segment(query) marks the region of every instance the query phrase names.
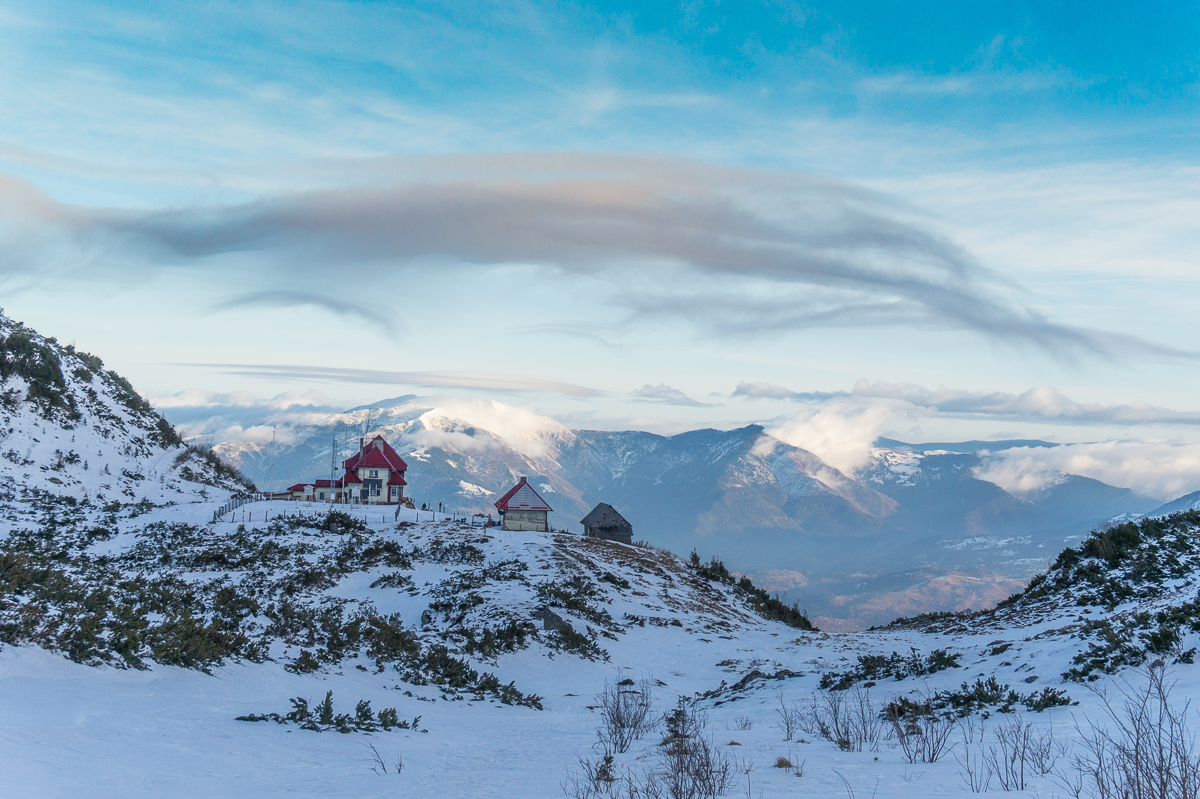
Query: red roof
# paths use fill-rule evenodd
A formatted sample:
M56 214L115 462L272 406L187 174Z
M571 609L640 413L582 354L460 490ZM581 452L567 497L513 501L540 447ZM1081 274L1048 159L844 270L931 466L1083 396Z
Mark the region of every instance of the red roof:
M357 452L352 456L344 461L343 467L349 471L362 467L367 468L385 468L404 473L407 469L407 464L389 444L381 436L377 436L366 444L361 452Z
M319 479L309 483L303 483L294 485L285 490L289 492L304 491L307 487L320 488L331 488L331 481L327 479ZM345 480L345 476L341 479L334 481L332 487L341 488Z
M499 511L517 510L529 510L552 511L552 509L533 488L527 481L526 477L521 477L518 483L498 500L494 504Z

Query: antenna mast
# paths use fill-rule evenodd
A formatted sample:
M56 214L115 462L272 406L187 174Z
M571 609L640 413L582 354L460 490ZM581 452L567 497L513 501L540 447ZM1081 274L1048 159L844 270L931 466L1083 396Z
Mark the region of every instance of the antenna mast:
M331 435L331 451L329 493L329 503L333 505L335 492L335 483L337 464L336 425Z
M275 479L276 453L276 426L272 424L272 435L271 460L268 475L267 485L269 491L274 491L273 483Z

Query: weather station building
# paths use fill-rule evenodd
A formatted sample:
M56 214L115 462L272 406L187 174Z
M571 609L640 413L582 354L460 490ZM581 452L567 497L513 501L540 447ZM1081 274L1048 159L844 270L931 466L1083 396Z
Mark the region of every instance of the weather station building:
M407 464L391 446L379 435L370 441L361 438L359 451L343 462L344 475L334 480L317 480L307 484L302 483L291 486L288 491L294 499L312 501L329 501L341 503L396 505L403 503Z
M494 503L500 515L502 530L549 532L547 513L553 510L528 482L526 477L522 476L516 485Z

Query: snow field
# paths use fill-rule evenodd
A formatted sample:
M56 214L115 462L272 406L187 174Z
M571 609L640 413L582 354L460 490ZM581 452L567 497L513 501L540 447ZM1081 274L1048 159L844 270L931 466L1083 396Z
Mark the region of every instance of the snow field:
M903 797L967 795L954 752L935 764L907 764L899 750L884 743L878 752L845 752L804 732L787 742L778 726L778 689L787 703L809 703L823 673L852 669L859 654L943 650L960 654L960 666L918 679L882 680L870 690L877 707L896 694L945 690L992 675L1023 693L1049 685L1066 689L1079 706L1013 714L1071 744L1074 719L1099 718L1097 695L1059 678L1078 649L1077 640L1037 635L1061 625L1062 618L1048 618L1029 628L953 635L890 631L832 635L802 632L752 616L724 586L697 584L683 565L665 554L575 537L462 528L443 519L404 526L371 520L372 530L407 544L428 544L432 539L478 541L488 563L517 558L528 566L527 583L500 580L481 587L483 618L500 608L527 615L538 602L529 585L575 573L609 574L630 588L604 582L601 606L622 629L596 638L610 659L591 661L535 643L526 649L471 663L542 697L543 711L445 695L435 686L410 686L362 657L304 676L287 672L281 662L224 664L210 674L157 664L145 671L81 666L33 646L4 646L0 656L0 797L397 796L561 797L561 782L582 757L596 757L596 693L619 676L655 679L655 713L662 714L681 696L693 697L735 683L754 668L771 675L783 668L803 676L751 681L743 692L722 691L698 704L708 715L708 732L722 750L755 767L748 776L752 796L849 796ZM420 716L422 732L314 733L289 725L235 721L240 714L288 711L291 696L319 702L330 689L339 713L365 698L375 710L394 706L403 720ZM411 591L369 587L387 568L351 574L327 592L331 596L362 598L418 627L432 591L461 567L452 564L414 563ZM656 765L660 729L617 757L618 767L638 771ZM135 521L211 519L212 502L155 509ZM1050 779L1038 775L1021 795L1050 797L1064 792ZM374 773L370 743L391 767L399 756L405 764L400 775ZM1198 695L1200 684L1191 669L1180 672L1179 697ZM780 755L805 768L803 777L772 766ZM137 539L132 530L101 544L116 551ZM554 611L579 630L589 621L561 607ZM637 626L625 614L663 622ZM730 795L745 795L745 774ZM350 509L370 520L376 508ZM1007 720L994 714L988 726Z

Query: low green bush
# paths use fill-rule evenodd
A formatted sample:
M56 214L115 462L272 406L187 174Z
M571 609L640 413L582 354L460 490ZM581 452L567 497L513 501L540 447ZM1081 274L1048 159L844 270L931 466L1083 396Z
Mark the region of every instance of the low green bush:
M858 682L879 680L890 678L901 680L914 676L924 676L933 674L946 669L959 667L961 655L940 649L934 650L924 657L914 647L908 656L893 651L890 656L876 655L858 655L858 666L852 671L843 673L832 672L821 675L820 688L830 690L844 690Z
M335 731L345 734L355 732L368 732L399 730L418 730L421 716L417 716L411 721L399 719L395 708L387 708L379 711L377 715L372 712L369 701L363 700L356 704L354 713L335 713L333 702L333 691L328 691L323 701L311 709L307 700L299 697L291 699L293 710L283 715L277 713L251 714L236 717L236 720L251 722L273 721L280 724L295 724L302 729L318 732Z

